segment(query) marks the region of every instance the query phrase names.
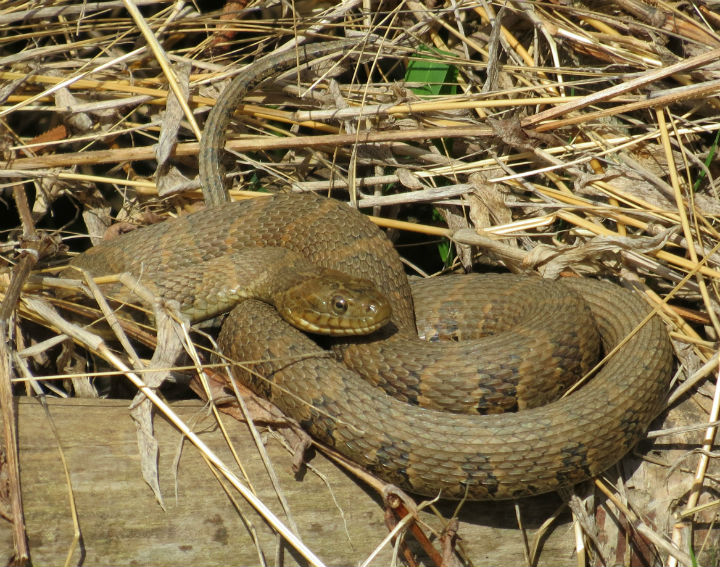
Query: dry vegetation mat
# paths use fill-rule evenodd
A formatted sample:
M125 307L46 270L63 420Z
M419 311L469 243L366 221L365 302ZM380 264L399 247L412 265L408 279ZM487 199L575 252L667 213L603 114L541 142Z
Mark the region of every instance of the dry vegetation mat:
M507 2L485 1L299 4L282 2L129 0L28 2L1 0L0 5L0 299L0 397L5 437L0 469L0 515L5 557L40 562L189 563L252 562L460 564L717 564L720 553L715 432L719 418L718 357L720 256L717 148L720 137L720 6L715 1ZM600 478L563 494L504 504L465 503L456 507L394 502L388 509L389 539L372 478L365 493L328 461L326 482L312 489L340 495L294 517L309 495L286 499L282 493L309 490L284 465L257 470L258 478L242 478L243 465L261 458L251 451L218 454L198 433L208 422L173 409L176 400L230 395L205 352L213 341L161 317L150 327L134 312L111 310L101 299L81 304L67 298L68 283L54 277L70 256L105 238L202 207L197 158L204 121L223 87L265 54L338 38L355 38L361 47L367 37L380 38L358 60L338 51L311 72L274 77L249 94L234 116L226 166L235 199L263 192L313 191L352 203L388 231L412 274L424 277L452 271L500 270L554 277L606 278L642 293L667 325L677 360L666 410L636 451ZM93 469L93 453L64 461L50 479L32 470L37 437L22 434L31 422L44 424L35 434L63 451L54 424L62 421L91 447L89 419L120 419L128 413L88 411L76 401L136 397L130 410L137 428L141 458L131 479L117 480L113 464L92 480L95 497L79 502L82 473ZM181 536L168 528L183 504L169 505L173 489L157 466L189 451L153 432L153 415L162 415L199 450L236 504L222 513L241 518L229 535L204 538L200 525ZM143 478L149 484L131 493L158 500L141 505L126 494L124 504L136 514L132 530L82 516L103 495ZM279 427L290 447L310 443L302 433L254 399L224 408L236 417L263 416L257 443L283 460L280 441L259 436ZM34 496L49 485L65 487L58 500L62 514L37 520ZM146 539L165 545L157 557L132 540L155 512L138 512L144 505L167 510ZM203 502L192 483L175 500L203 507ZM210 415L224 429L247 427L219 414L214 404ZM72 404L77 421L59 419L63 402ZM17 402L19 397L39 399L36 414ZM51 521L76 526L60 538ZM260 497L250 483L271 486L270 496ZM122 427L103 429L109 447ZM354 521L381 527L372 533L353 527ZM109 513L122 517L122 497ZM190 353L177 364L175 348ZM228 519L205 518L205 526ZM115 334L97 322L107 319Z

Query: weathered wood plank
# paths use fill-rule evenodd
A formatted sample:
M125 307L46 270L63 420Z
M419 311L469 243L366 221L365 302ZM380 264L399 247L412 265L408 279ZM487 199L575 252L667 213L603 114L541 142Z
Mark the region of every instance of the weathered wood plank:
M196 450L186 443L179 460L176 499L172 464L182 438L163 418L156 418L156 435L161 447L160 468L166 511L162 510L141 478L134 427L127 412L127 401L73 399L51 401L50 406L69 468L84 540L86 564L149 565L258 564L258 554L247 528ZM366 558L387 533L380 503L329 461L318 454L312 463L327 479L327 484L310 471L300 482L291 473L291 458L276 440L269 440L268 449L303 540L328 565L356 564ZM24 500L33 561L37 565L63 563L71 542L73 531L66 483L56 443L40 403L23 398L19 400L20 451ZM460 536L474 564L524 564L522 543L512 504L469 504L462 509ZM245 425L224 417L237 450L260 498L283 519L282 512ZM173 407L187 421L197 420L203 440L228 463L232 461L219 433L198 402L186 402ZM565 563L572 561L572 541L568 514L545 542L539 565ZM523 519L532 531L560 504L557 496L522 501ZM278 538L238 495L242 512L256 527L261 549L272 565ZM12 549L11 532L6 522L0 525L0 545L9 555ZM392 550L384 549L373 564L389 564ZM444 505L443 510L450 516L454 507ZM288 551L287 565L296 563Z

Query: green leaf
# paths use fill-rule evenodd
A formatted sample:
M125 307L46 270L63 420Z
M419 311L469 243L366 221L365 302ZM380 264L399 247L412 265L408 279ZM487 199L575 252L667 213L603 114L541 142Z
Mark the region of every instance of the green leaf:
M450 240L446 238L442 238L436 245L438 253L442 261L445 268L447 268L451 266L455 258L455 250ZM433 207L432 215L432 219L438 221L444 221L444 217L435 209Z
M423 45L418 48L418 53L408 63L405 80L411 83L419 83L423 86L411 88L412 92L421 97L456 94L457 90L456 78L458 69L453 65L438 61L442 55L452 55L435 48L431 48Z
M708 153L708 155L705 161L705 166L709 168L717 152L720 138L720 132L716 132L716 135ZM693 192L697 191L705 177L705 170L701 170L693 186Z
M457 93L457 70L455 66L439 61L445 56L453 55L435 48L422 45L418 48L418 52L408 63L405 80L410 83L417 83L422 86L409 88L413 93L420 97L430 97L442 95L452 95ZM436 245L443 264L447 267L451 265L454 259L454 248L449 240L444 239ZM443 219L434 209L433 214L434 218ZM443 142L439 140L435 143L440 147Z

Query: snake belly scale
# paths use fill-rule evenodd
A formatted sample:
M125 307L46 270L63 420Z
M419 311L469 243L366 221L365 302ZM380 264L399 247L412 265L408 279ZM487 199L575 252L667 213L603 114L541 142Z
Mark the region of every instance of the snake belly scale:
M541 407L498 415L463 415L418 407L396 400L364 381L354 370L328 356L316 343L281 319L275 309L262 302L248 299L235 308L225 321L218 341L225 355L236 360L269 360L254 367L264 380L236 369L238 374L254 391L266 396L320 440L382 478L421 495L480 500L509 499L551 491L590 478L612 465L634 445L664 406L672 361L670 343L661 321L655 316L637 331L584 387L567 397ZM288 194L223 205L224 196L214 201L218 206L126 235L72 262L96 275L120 271L139 272L138 266L156 265L152 278L163 278L163 265L176 271L196 259L221 258L248 247L268 246L289 247L325 269L339 270L359 279L370 279L389 300L393 309L392 325L399 334L415 328L411 292L398 255L383 233L361 214L340 202L311 195ZM649 311L642 299L614 285L597 281L576 280L553 283L561 297L581 296L595 319L606 352L632 332ZM253 65L247 76L232 83L208 118L200 154L201 176L206 189L220 196L225 192L217 162L224 146L228 117L248 89L260 83L263 74L292 67L297 58L295 53L274 55ZM518 302L504 292L519 284L527 300L536 295L526 278L496 276L486 279L462 275L485 287L489 303ZM349 44L310 46L301 53L300 62ZM459 368L467 361L450 358L447 363ZM534 365L532 352L527 352L523 364ZM551 337L542 340L559 344L567 339ZM448 295L445 283L439 294ZM500 287L504 293L492 295Z

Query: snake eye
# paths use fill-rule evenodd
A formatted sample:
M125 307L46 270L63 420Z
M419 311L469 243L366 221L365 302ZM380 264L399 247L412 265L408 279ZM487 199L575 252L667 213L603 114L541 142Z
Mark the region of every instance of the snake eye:
M340 296L335 296L332 300L332 305L335 312L339 314L343 314L347 311L348 307L347 301L344 297Z

